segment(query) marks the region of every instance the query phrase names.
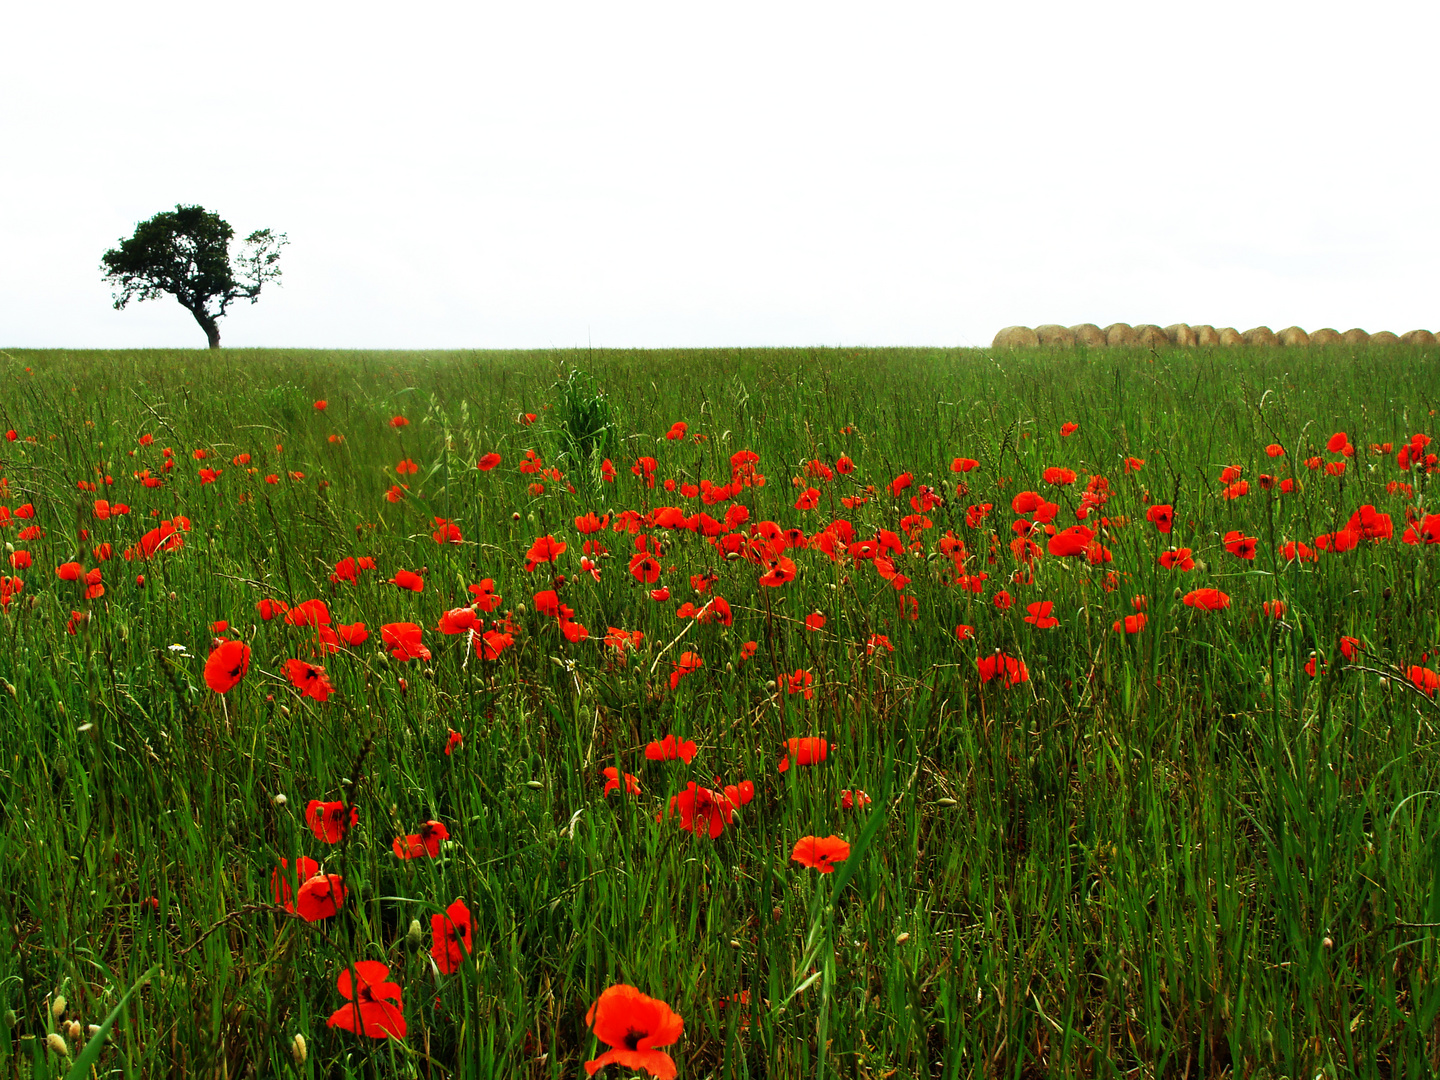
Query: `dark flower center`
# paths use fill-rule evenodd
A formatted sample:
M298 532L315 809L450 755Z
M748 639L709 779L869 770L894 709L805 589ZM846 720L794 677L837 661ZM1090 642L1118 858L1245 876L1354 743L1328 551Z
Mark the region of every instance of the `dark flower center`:
M626 1049L633 1051L638 1048L638 1042L649 1035L649 1031L639 1030L629 1028L623 1040L623 1043Z

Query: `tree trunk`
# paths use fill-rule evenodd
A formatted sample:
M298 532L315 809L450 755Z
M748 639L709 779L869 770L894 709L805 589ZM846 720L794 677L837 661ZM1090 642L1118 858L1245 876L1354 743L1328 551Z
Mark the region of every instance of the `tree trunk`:
M216 319L208 314L203 308L191 308L192 313L196 321L206 334L209 348L216 351L220 348L220 335Z

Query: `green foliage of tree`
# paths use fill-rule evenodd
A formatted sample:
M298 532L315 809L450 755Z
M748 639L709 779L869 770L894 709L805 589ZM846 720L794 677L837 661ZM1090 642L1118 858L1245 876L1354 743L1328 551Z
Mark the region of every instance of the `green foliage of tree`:
M224 219L200 206L177 205L174 211L164 211L137 225L134 234L101 256L105 280L119 289L113 296L115 309L123 310L132 299L147 300L170 294L189 311L206 334L210 349L220 348L218 320L236 300L256 302L264 284L282 276L278 264L281 248L289 242L284 234L263 229L248 235L232 266L231 251L234 230Z

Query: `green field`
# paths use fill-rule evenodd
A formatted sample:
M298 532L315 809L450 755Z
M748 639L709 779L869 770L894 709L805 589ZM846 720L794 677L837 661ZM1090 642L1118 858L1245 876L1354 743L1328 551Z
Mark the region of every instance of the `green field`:
M606 1051L585 1020L603 990L622 982L669 1005L685 1025L666 1049L683 1077L1427 1077L1440 1068L1440 767L1434 673L1440 666L1440 521L1428 489L1440 385L1433 348L1015 353L908 349L379 353L273 351L2 352L5 574L0 598L0 1071L6 1076L574 1077ZM357 1025L336 980L357 961L381 961L397 987L403 1039ZM312 921L314 894L276 867L313 858L345 901ZM830 874L792 860L798 840L836 835L851 848ZM313 800L359 816L329 844L306 821ZM431 935L458 899L472 918L469 952ZM670 735L697 743L693 761L647 759L646 746ZM603 794L606 766L637 777L640 794ZM419 627L430 659L404 657L405 623ZM109 1030L89 1034L141 982ZM696 833L677 819L697 801Z

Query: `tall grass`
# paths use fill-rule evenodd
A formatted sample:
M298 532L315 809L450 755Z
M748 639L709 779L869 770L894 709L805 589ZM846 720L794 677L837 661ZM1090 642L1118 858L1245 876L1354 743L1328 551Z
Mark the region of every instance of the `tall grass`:
M1399 470L1393 453L1414 433L1435 434L1436 356L1400 348L1013 354L903 349L525 353L17 352L2 355L5 505L35 507L3 537L34 558L0 625L0 1057L9 1076L64 1075L46 1036L100 1020L153 967L104 1043L99 1072L131 1076L572 1077L598 1052L584 1015L605 987L623 981L669 1003L686 1021L673 1053L683 1076L1431 1076L1440 1066L1435 930L1440 918L1436 704L1405 677L1440 651L1434 546L1401 544L1406 508L1426 509L1427 474ZM655 530L672 599L658 603L626 570L632 538L606 529L599 582L582 572L575 516L668 505L724 513L636 478L631 462L655 456L660 480L726 482L737 450L754 450L767 483L740 493L751 517L813 533L843 517L864 537L899 525L919 484L944 494L917 551L896 560L919 618L905 618L896 589L863 562L792 550L799 576L777 590L693 532ZM1011 497L1033 489L1060 503L1064 528L1090 475L1108 477L1108 566L1041 555L1031 584L1012 584ZM358 959L384 960L403 991L407 1038L377 1041L327 1027L339 972ZM271 872L304 854L343 876L351 896L337 917L308 924L273 903ZM434 626L488 577L522 632L490 662ZM674 793L751 778L758 793L715 841L657 819ZM256 602L318 598L372 635L365 645L315 660L312 630L259 619ZM1308 563L1279 558L1278 545L1336 531L1362 503L1392 514L1396 537ZM474 914L474 951L453 976L432 965L429 918L460 897ZM253 648L249 673L223 698L201 676L220 619ZM854 843L853 858L830 878L788 861L799 837L834 833ZM361 822L342 845L323 845L303 820L309 799L353 802ZM733 627L676 618L703 572L735 610ZM556 572L588 639L573 645L533 601ZM434 660L400 663L380 646L380 625L420 623ZM323 704L300 697L283 673L289 657L322 662L337 693ZM451 834L437 859L397 860L390 843L434 818ZM179 514L192 523L181 549L125 561L141 533ZM976 660L998 649L1025 660L1031 679L1007 690L978 680ZM983 591L955 588L937 541L950 529L967 542ZM644 745L671 732L700 744L694 763L645 761ZM1303 465L1339 430L1356 448L1341 477ZM776 771L788 737L828 739L826 762ZM102 570L105 596L91 600L53 569L71 559ZM517 467L528 448L565 476L534 495ZM556 567L524 568L530 542L547 533L569 544ZM807 462L849 455L858 468L825 484L805 476ZM641 796L601 795L605 765L639 775ZM330 581L337 561L365 554L378 564L354 585ZM1180 596L1205 585L1226 591L1228 610L1198 612ZM602 641L611 625L645 635L623 664ZM1227 554L1220 537L1233 528L1260 539L1254 562ZM1171 543L1192 548L1198 567L1182 575L1155 563ZM1164 538L1144 518L1147 502L1174 504L1177 531ZM1054 600L1059 627L1040 631L1022 620L1034 599ZM1150 623L1139 635L1111 631L1143 593ZM1223 500L1216 476L1239 465L1252 493ZM810 671L814 698L787 693L777 674ZM672 690L668 677L683 650L704 660ZM386 583L399 568L423 572L421 594ZM457 522L465 542L436 544L435 518ZM1259 473L1295 478L1296 492L1260 491ZM1074 488L1042 483L1051 464L1078 471ZM128 503L130 515L97 519L95 499ZM841 810L842 788L871 795L868 809ZM995 504L981 529L966 525L967 505ZM792 508L810 483L822 490L816 511ZM905 471L917 485L893 498L888 483Z

